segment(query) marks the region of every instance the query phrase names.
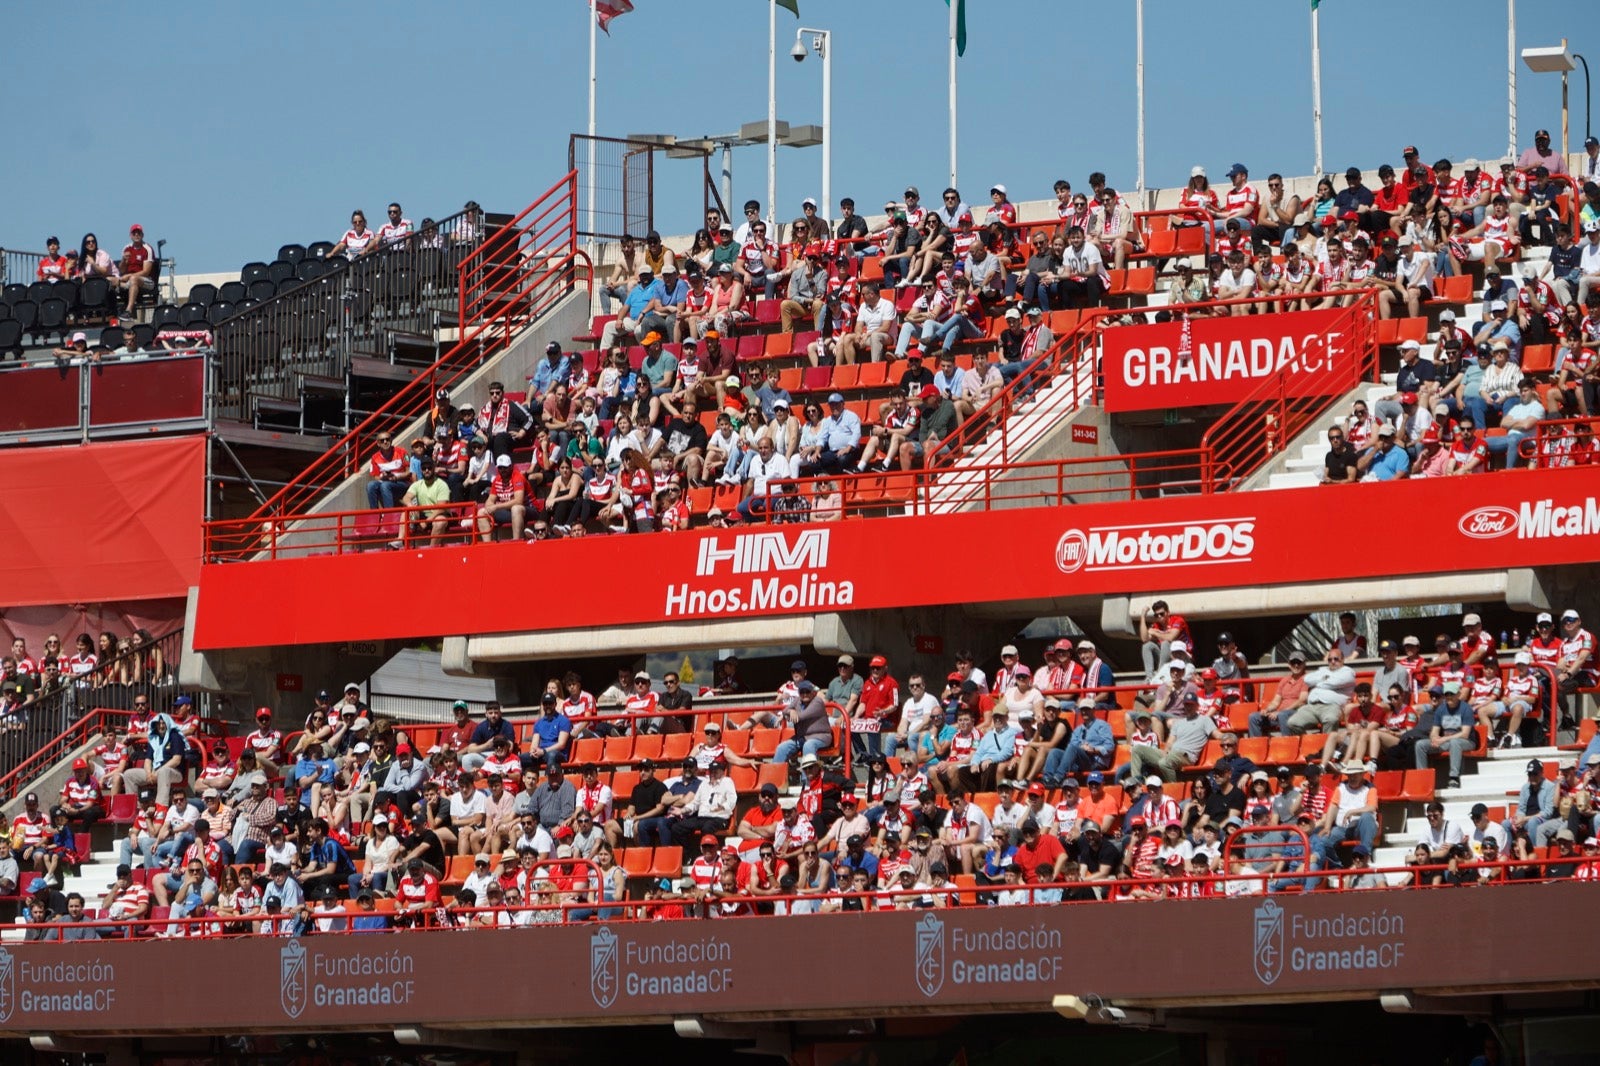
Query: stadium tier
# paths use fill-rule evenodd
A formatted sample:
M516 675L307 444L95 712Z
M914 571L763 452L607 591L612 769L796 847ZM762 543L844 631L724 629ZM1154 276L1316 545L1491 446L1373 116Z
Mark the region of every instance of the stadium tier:
M1013 1016L1020 1046L1138 1027L1171 1062L1250 1045L1241 1027L1266 1003L1292 1028L1336 1001L1377 1032L1412 1011L1528 1020L1600 985L1563 920L1524 921L1489 952L1441 930L1498 930L1519 916L1581 913L1600 874L1600 744L1594 636L1600 509L1588 470L1600 456L1600 188L1532 167L1417 165L1374 176L1255 182L1243 167L1139 203L1098 181L1019 208L999 185L974 209L952 188L927 208L911 186L878 217L723 220L681 240L647 232L590 253L578 247L575 173L515 217L469 211L383 242L361 225L326 247L290 245L221 286L203 281L138 325L108 322L109 295L68 278L3 290L0 348L62 336L0 373L55 414L3 427L24 481L13 517L95 463L147 461L217 498L216 440L293 436L304 461L224 507L127 502L149 537L86 541L99 567L58 574L35 528L10 566L29 603L165 602L165 624L104 644L62 611L0 663L0 775L11 832L0 844L0 1029L47 1053L122 1035L346 1034L515 1056L521 1029L630 1025L842 1062L875 1035L908 1061L965 1061L988 1014ZM397 650L437 643L439 676L492 678L497 701L381 700L368 676ZM232 993L183 1012L148 960L168 976L228 969ZM488 959L536 951L539 979L483 981ZM170 525L192 539L155 549Z

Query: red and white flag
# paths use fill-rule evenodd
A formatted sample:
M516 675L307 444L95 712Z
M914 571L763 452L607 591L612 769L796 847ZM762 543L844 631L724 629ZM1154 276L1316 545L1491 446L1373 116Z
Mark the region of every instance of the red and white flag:
M633 8L632 0L593 0L593 4L599 29L605 32L609 33L608 25L611 20L621 15L631 12Z
M1177 354L1180 365L1188 365L1192 357L1192 347L1190 317L1185 311L1182 320L1180 337Z

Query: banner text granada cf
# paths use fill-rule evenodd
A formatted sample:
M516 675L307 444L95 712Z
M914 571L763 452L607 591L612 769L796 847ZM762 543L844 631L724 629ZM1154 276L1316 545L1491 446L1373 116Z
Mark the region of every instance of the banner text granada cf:
M1102 333L1106 410L1121 412L1236 403L1260 386L1261 382L1286 367L1294 371L1293 395L1335 395L1350 387L1355 357L1355 340L1333 327L1346 311L1324 310L1190 320L1190 350L1186 359L1181 352L1182 322L1111 328Z
M1587 563L1600 557L1600 501L1586 468L1491 473L1464 481L1453 478L1225 494L733 530L709 529L670 535L595 536L538 544L487 544L202 566L194 639L200 650L634 625L684 620L720 621L865 610L1274 585L1413 573L1435 573ZM1389 552L1325 550L1326 516L1405 514L1407 542L1430 546L1401 563ZM949 545L991 545L979 559L950 562ZM414 597L392 592L417 586L451 590L447 597ZM540 574L534 599L521 592L530 564ZM328 602L372 603L361 612L328 611Z

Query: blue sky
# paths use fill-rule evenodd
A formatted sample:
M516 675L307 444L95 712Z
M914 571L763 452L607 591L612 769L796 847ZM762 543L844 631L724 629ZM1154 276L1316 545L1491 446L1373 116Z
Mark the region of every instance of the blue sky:
M12 5L0 49L7 70L11 139L0 245L40 251L49 232L74 245L86 229L119 248L132 221L167 243L181 273L233 269L292 240L337 239L356 205L378 220L384 203L397 198L413 219L444 216L472 197L492 209L520 210L565 171L568 134L586 127L587 42L585 0L309 4L293 0L279 5L94 5L90 19L74 4ZM1135 184L1132 0L968 0L969 47L960 67L960 178L969 200L1003 180L1015 199L1044 199L1057 176L1081 186L1090 170L1105 170L1118 188ZM1451 0L1447 5L1379 0L1323 0L1322 21L1325 166L1373 168L1415 141L1427 158L1499 155L1507 145L1504 0ZM1153 186L1181 184L1196 161L1218 174L1240 159L1258 175L1312 171L1308 1L1304 0L1146 0L1147 180ZM833 196L851 195L870 213L909 183L942 188L947 171L946 8L939 0L799 0L804 23L835 31ZM600 39L599 133L715 133L766 118L766 11L764 0L641 0ZM796 124L821 121L820 63L786 58L798 21L779 9L778 116ZM1564 32L1600 61L1600 33L1582 26L1572 3L1520 0L1517 47L1557 43ZM697 169L687 161L662 161L657 169L657 221L663 232L684 232L698 217ZM1520 147L1540 125L1559 132L1559 79L1518 65ZM820 193L821 149L779 149L779 214ZM735 198L766 198L764 148L735 152ZM1572 77L1572 147L1583 140L1582 71ZM131 121L120 96L141 80L151 102Z

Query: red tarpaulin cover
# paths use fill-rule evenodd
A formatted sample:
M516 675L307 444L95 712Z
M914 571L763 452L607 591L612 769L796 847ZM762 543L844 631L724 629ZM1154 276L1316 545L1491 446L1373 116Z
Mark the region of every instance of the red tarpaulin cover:
M196 436L173 439L7 450L5 492L0 494L0 600L8 607L182 597L197 581L202 544L205 461L205 438Z

